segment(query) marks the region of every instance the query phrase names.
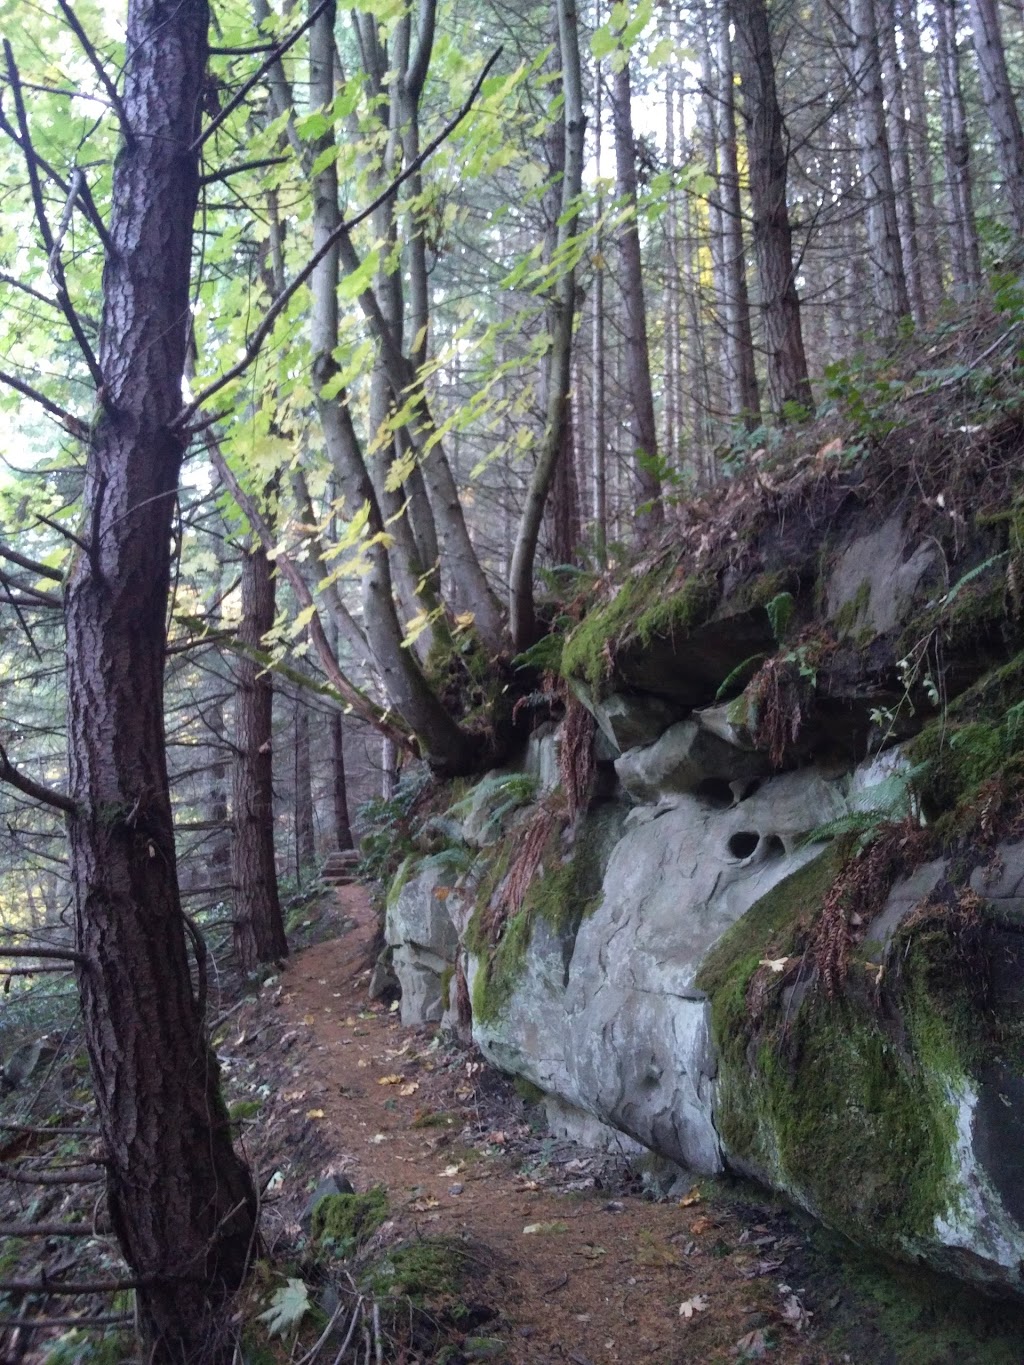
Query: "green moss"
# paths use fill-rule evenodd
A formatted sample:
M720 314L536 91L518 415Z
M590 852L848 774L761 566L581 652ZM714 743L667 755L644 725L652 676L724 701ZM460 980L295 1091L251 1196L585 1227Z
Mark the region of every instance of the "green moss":
M479 968L474 981L472 1003L474 1016L484 1022L492 1022L500 1016L507 1004L522 973L531 936L531 925L529 912L523 909L507 921L499 941Z
M368 1270L366 1281L369 1290L378 1298L406 1298L419 1307L428 1306L436 1308L458 1297L467 1278L470 1258L466 1246L456 1239L439 1237L404 1243L392 1248Z
M708 619L718 603L719 592L716 580L710 577L697 576L676 582L677 566L669 562L643 573L630 575L609 603L590 612L565 643L562 654L562 670L565 676L580 678L597 688L609 673L609 656L630 645L647 646L657 637L665 638L685 634Z
M239 1100L230 1105L228 1111L230 1119L236 1122L255 1117L262 1107L262 1100Z
M543 920L561 941L567 967L580 923L600 904L600 893L608 855L623 821L619 807L610 804L598 807L581 822L568 857L563 852L561 827L554 824L538 871L526 893L520 911L508 920L496 948L491 946L484 928L487 910L510 865L513 850L507 843L480 883L474 912L465 937L471 952L484 959L473 983L473 1014L483 1021L494 1021L506 1007L523 972L536 918Z
M916 783L928 813L933 818L943 814L967 813L980 786L1006 771L1010 764L1024 752L1024 722L1012 708L997 722L979 720L957 723L941 718L927 727L908 745L908 753L914 765L923 765L923 774ZM957 822L946 822L952 828Z
M403 859L387 889L385 904L388 910L393 908L397 901L403 889L411 877L417 860L414 856L410 855Z
M438 1111L418 1115L409 1126L413 1129L428 1129L439 1128L444 1129L454 1127L457 1121L454 1115Z
M777 571L760 573L740 586L729 598L730 609L735 611L760 606L765 606L784 593L792 594L798 587L798 577L792 570Z
M858 632L858 628L863 628L870 605L871 595L871 583L866 579L861 582L853 596L838 609L833 621L837 634L841 637L849 637ZM869 635L874 635L869 631Z
M525 1105L532 1106L540 1104L545 1099L545 1091L523 1076L516 1076L513 1081L514 1089Z
M696 983L709 994L720 1061L717 1125L730 1152L769 1172L779 1183L810 1202L827 1222L898 1249L930 1229L936 1216L948 1210L954 1195L955 1106L951 1096L969 1067L968 1010L957 982L942 974L949 957L949 930L938 926L934 941L918 936L898 955L903 963L896 1011L905 1032L889 1032L874 1000L854 987L835 1001L812 989L803 1001L785 1000L780 989L759 994L756 1019L751 1016L750 984L762 961L801 953L807 934L848 853L836 845L774 888L741 919L709 955Z
M330 1246L345 1256L367 1239L386 1220L389 1210L387 1191L381 1186L376 1186L363 1194L337 1194L327 1195L317 1203L312 1215L311 1229L313 1240L322 1245Z

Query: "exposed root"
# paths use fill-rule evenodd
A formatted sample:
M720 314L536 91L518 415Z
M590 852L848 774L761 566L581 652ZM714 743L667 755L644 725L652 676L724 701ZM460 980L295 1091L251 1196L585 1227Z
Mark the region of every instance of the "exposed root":
M918 864L931 838L930 833L911 819L885 827L867 849L849 861L826 897L809 946L809 954L817 969L827 995L832 999L844 982L848 972L851 947L862 937L870 920L882 909L893 885L899 877Z
M507 873L484 915L483 926L490 944L497 945L507 921L521 909L528 890L539 867L557 816L547 807L541 805L534 813L529 822L519 833L516 847Z
M574 696L567 701L566 715L562 725L562 734L559 755L559 766L562 785L566 797L570 821L574 821L580 812L587 808L592 787L594 771L594 740L596 728L594 717Z
M813 688L801 673L795 661L774 657L764 663L751 683L749 693L756 719L753 736L756 747L767 753L774 768L783 766L788 748L797 742Z

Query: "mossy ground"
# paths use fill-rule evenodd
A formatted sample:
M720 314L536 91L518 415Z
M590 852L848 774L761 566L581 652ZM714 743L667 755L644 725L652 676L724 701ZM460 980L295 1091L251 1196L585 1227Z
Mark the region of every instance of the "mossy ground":
M379 1185L362 1194L330 1194L320 1200L313 1211L311 1228L313 1240L324 1249L328 1248L342 1255L348 1255L371 1236L388 1217L389 1203L386 1190Z

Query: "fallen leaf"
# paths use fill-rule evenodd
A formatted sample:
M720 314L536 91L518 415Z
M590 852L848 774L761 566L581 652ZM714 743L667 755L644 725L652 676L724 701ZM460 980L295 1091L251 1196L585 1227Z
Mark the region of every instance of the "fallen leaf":
M364 1069L368 1068L370 1064L367 1059L357 1059L357 1065L360 1069Z
M314 1022L314 1017L311 1015L307 1015L303 1017L302 1021L303 1025L312 1026Z
M740 1338L731 1352L731 1354L738 1357L742 1360L750 1360L763 1358L768 1353L768 1341L764 1329L757 1329Z
M435 1198L431 1197L427 1197L415 1201L408 1206L414 1211L419 1212L425 1212L439 1207L439 1201Z
M680 1316L686 1319L691 1319L695 1313L701 1312L706 1310L709 1302L706 1296L701 1295L697 1295L681 1303L678 1311Z
M694 1236L699 1236L715 1226L712 1219L708 1217L699 1217L690 1225L690 1231Z
M378 1079L378 1085L385 1086L396 1085L401 1084L403 1077L399 1074L395 1073L384 1076Z
M377 1133L368 1140L374 1145L378 1145L387 1141L388 1139L387 1135L381 1133Z
M502 1131L497 1131L487 1134L486 1143L493 1145L504 1145L507 1141L506 1134Z
M789 1293L784 1299L781 1311L784 1320L798 1332L807 1326L812 1315L804 1306L795 1293Z
M567 1223L560 1221L547 1221L528 1224L523 1228L523 1235L550 1235L567 1233L569 1229Z
M774 973L782 973L785 969L790 959L786 957L774 959L763 959L758 962L760 966L768 967Z
M409 1082L409 1083L401 1085L398 1092L402 1096L410 1096L416 1092L419 1088L419 1082Z
M307 1119L323 1119L325 1116L325 1111L318 1108L307 1110L306 1115Z
M698 1186L694 1185L689 1192L678 1201L680 1207L685 1208L693 1206L701 1202L702 1197Z
M400 1007L400 1000L394 1000L389 1007L389 1012L393 1014L393 1013L397 1013Z
M586 1243L579 1248L578 1254L589 1260L596 1260L606 1254L606 1249L597 1245Z

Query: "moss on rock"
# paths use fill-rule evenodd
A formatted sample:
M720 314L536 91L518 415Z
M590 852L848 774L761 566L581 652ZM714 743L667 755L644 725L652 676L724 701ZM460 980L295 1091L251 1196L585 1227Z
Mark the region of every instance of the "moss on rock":
M685 634L708 619L718 604L719 592L717 582L712 576L698 575L678 581L676 563L671 562L628 577L611 601L588 614L565 643L562 654L562 670L565 676L579 678L598 689L610 673L610 663L615 653L632 644L647 646L654 638Z
M899 949L900 970L882 1008L868 988L868 975L852 976L845 994L832 1000L813 986L813 963L803 961L808 931L849 853L834 845L765 895L711 952L697 983L709 993L720 1068L715 1122L732 1158L760 1170L843 1232L899 1250L912 1246L955 1201L956 1094L972 1062L967 1023L971 1016L963 976L948 966L955 925L938 915L929 935L914 933ZM798 969L776 973L766 962L799 958Z

